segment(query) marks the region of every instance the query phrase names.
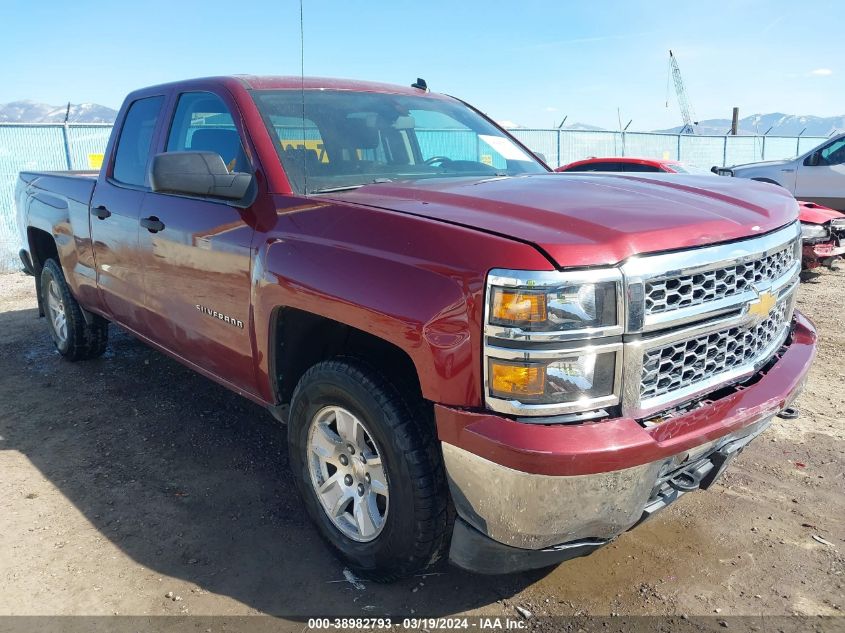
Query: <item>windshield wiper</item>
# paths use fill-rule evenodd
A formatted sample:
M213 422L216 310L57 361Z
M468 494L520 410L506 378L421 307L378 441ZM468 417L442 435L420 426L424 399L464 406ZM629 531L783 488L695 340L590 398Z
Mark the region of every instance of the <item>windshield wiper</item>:
M338 192L357 189L366 185L367 184L379 184L393 182L393 180L389 178L378 178L369 183L363 183L352 185L325 188L312 191L310 193L314 194Z
M312 194L328 193L352 190L362 187L365 183L360 184L334 187L320 189L311 191Z

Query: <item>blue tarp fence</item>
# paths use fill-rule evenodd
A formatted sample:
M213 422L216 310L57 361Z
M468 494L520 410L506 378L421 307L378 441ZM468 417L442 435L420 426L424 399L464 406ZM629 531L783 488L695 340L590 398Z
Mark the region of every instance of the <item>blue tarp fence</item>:
M509 131L529 148L544 155L548 163L554 167L592 156L634 156L678 160L695 167L708 169L714 165L724 166L766 160L789 159L808 151L823 141L824 137L726 136L709 136L627 132L516 128ZM111 132L111 124L16 124L0 123L0 273L20 269L18 256L21 240L14 203L14 189L18 173L23 170L38 170L97 169ZM475 135L461 130L430 130L419 130L420 142L428 154L464 155L476 157L484 152L484 147L479 148Z

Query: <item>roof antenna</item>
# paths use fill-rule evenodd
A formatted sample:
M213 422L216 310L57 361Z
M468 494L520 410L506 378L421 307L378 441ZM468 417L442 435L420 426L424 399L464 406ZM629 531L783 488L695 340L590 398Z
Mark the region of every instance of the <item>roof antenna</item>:
M303 147L305 150L306 130L305 117L306 111L304 82L304 29L303 6L303 0L300 0L300 29L301 51L301 95L302 117L302 129ZM308 193L307 180L307 166L306 151L301 152L302 158L303 187L305 195Z
M416 82L410 85L414 88L425 91L425 92L429 92L426 80L422 78L417 78Z

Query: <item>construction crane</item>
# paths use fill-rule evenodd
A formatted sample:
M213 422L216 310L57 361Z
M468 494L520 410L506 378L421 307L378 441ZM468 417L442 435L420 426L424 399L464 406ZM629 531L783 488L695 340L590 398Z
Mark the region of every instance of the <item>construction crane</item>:
M693 121L693 113L687 97L685 88L681 73L675 57L670 49L669 54L670 62L669 73L673 79L679 107L684 123L683 127L680 132L682 134L696 134L694 126L698 123ZM667 99L666 106L668 109L668 76L667 79Z

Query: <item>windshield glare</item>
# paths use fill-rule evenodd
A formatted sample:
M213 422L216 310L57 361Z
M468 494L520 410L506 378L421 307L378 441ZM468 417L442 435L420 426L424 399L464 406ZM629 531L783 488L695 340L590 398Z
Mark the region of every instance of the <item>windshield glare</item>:
M461 176L492 177L546 172L545 168L531 155L477 113L459 102L432 97L338 90L309 90L304 93L304 119L303 114L303 93L291 90L263 90L253 92L253 97L265 121L291 185L297 193L314 193L351 188L375 182Z
M670 167L678 173L694 175L715 175L709 170L696 167L685 164L676 163L672 163Z

